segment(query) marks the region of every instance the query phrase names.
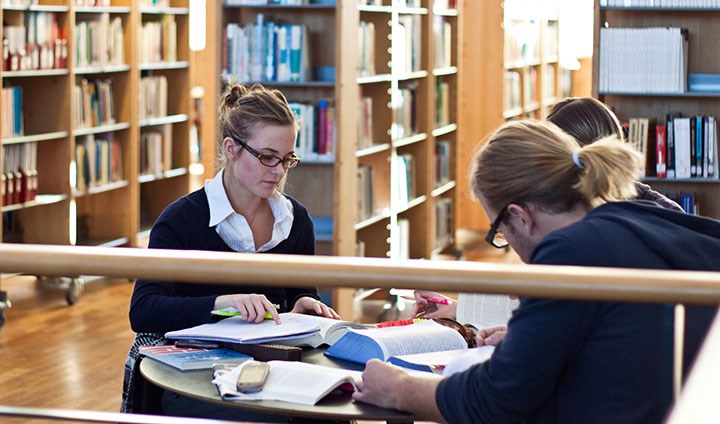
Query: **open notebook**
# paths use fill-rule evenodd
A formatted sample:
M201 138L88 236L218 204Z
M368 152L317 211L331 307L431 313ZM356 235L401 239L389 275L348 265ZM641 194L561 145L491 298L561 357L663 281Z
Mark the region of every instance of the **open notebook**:
M317 321L310 319L307 315L291 313L284 313L279 315L282 323L278 325L273 320L266 320L260 323L248 323L238 316L224 319L218 322L201 325L182 330L167 332L164 337L173 340L192 340L213 341L246 344L253 344L304 337L319 333L320 327Z

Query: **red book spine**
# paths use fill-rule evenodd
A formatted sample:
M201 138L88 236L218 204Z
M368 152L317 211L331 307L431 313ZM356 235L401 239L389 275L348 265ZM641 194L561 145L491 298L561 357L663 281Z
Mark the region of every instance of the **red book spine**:
M666 125L656 125L656 153L656 174L657 178L667 178L667 168L666 157L667 153L666 136Z

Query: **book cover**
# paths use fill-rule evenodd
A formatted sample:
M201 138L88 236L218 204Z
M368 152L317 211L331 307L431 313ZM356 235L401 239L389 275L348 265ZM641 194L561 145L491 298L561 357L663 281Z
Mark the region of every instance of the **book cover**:
M248 360L252 359L252 357L229 349L183 348L172 345L163 345L159 346L141 346L139 350L140 354L171 366L181 370L207 369L211 368L213 364L240 364Z
M430 320L410 325L359 330L351 329L336 342L325 352L326 356L357 363L364 364L371 359L379 359L385 361L393 356L468 348L467 343L463 337L456 331Z

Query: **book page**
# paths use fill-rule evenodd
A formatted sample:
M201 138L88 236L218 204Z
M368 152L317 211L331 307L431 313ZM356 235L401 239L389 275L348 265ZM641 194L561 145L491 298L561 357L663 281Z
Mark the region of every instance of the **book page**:
M304 321L313 322L319 326L319 333L306 337L296 338L280 341L280 344L292 346L299 346L308 345L313 347L317 347L323 344L331 345L349 330L349 328L368 328L374 325L364 324L312 315L287 313L293 315L301 315L296 319Z
M519 305L519 300L513 299L506 295L492 295L480 294L460 293L458 297L457 320L463 324L468 323L480 329L501 325L506 325L510 318L514 309Z
M269 361L270 371L262 390L256 393L242 393L235 390L235 384L240 373L241 367L217 376L213 381L217 386L224 399L229 400L275 400L308 405L313 405L329 393L345 383L355 386L357 382L361 380L361 372L327 367L294 361Z
M248 323L238 316L227 318L215 323L205 324L190 328L166 333L165 338L172 339L220 341L243 343L259 343L287 338L302 337L318 332L320 327L315 321L307 320L307 315L284 313L280 315L282 323L278 326L273 320L266 320L260 323Z
M405 355L414 353L429 352L458 349L467 349L467 343L459 332L430 320L406 326L389 327L363 330L350 330L358 334L366 336L376 341L383 351L384 356L383 361L392 356Z
M442 373L443 376L446 377L455 373L464 371L477 364L482 363L490 359L495 349L495 346L482 346L473 349L469 349L461 355L458 356L448 362Z

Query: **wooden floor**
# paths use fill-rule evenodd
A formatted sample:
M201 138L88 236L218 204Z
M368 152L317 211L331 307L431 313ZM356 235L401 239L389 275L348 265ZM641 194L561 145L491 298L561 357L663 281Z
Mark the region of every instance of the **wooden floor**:
M123 366L126 354L133 340L133 334L129 327L128 310L132 284L126 280L118 281L89 281L79 301L71 307L66 303L64 290L37 282L33 277L16 277L2 282L2 289L6 291L14 306L6 312L6 323L0 331L0 405L79 409L118 412L121 398ZM0 418L0 422L29 422L25 420L14 421Z
M76 305L69 306L65 299L65 291L36 282L34 277L17 277L2 282L1 289L6 291L14 306L6 312L6 322L0 331L0 405L79 409L117 412L120 406L124 360L133 339L128 320L128 311L132 285L129 281L99 280L89 282ZM517 262L516 256L500 250L488 250L474 244L476 237L470 234L459 241L468 245L464 255L467 260L502 262ZM27 423L31 421L0 418L1 423ZM46 420L32 421L40 424Z

